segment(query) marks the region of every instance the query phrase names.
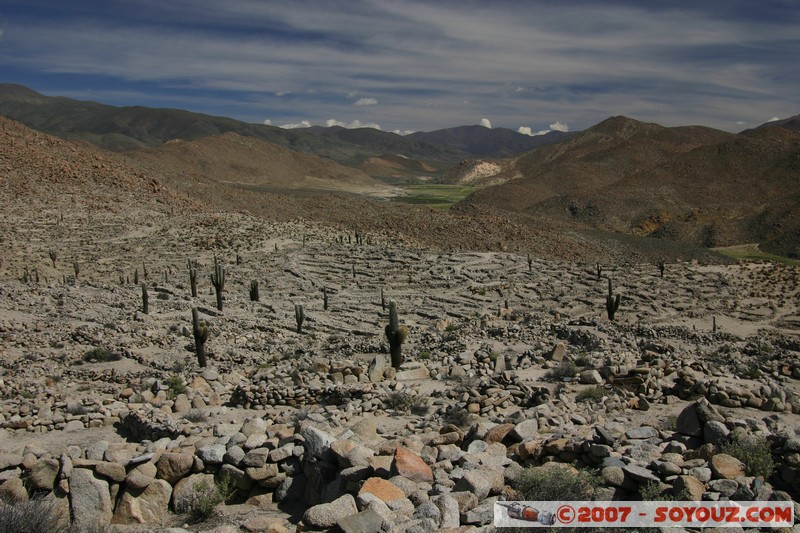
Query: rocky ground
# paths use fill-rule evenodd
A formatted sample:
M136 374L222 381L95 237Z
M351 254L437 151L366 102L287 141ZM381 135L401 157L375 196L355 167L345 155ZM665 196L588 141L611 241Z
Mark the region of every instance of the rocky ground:
M561 468L593 471L599 481L595 498L638 499L642 494L697 499L800 499L800 273L797 268L765 263L725 266L667 263L662 276L655 264L598 264L548 261L507 253L452 253L400 244L384 235L337 231L300 220L278 224L243 215L162 209L48 211L43 207L6 213L0 283L0 499L18 504L42 496L80 531L274 531L339 528L345 531L489 531L494 501L520 498L520 480L534 472L561 476ZM778 467L765 481L754 464L741 463L725 445L749 437L761 438ZM401 369L390 368L384 328L389 318L383 302L395 301L408 332ZM209 324L208 368L199 368L195 357L191 309ZM227 479L227 502L198 517L202 496ZM210 278L216 256L225 267L224 308L219 312ZM609 277L622 302L613 322L605 315ZM191 297L187 259L198 261L198 296ZM259 302L250 300L251 282L258 281ZM302 332L297 333L296 306L303 308ZM143 312L142 282L148 287L148 313Z

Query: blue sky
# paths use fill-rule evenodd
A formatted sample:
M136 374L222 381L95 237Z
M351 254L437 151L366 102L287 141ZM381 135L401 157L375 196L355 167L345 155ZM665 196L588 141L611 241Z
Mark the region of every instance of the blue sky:
M281 126L327 124L376 126L387 131L426 131L460 125L481 123L534 134L552 129L584 129L614 114L669 126L701 124L732 132L800 113L800 3L796 0L638 0L491 0L422 1L402 0L97 0L1 0L0 11L0 81L24 84L42 93L122 105L172 107Z

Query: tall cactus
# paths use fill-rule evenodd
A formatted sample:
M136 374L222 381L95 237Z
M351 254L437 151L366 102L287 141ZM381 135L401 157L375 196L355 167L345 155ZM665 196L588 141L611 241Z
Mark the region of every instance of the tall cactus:
M192 297L197 297L197 260L187 259L190 281L191 293Z
M323 308L324 310L328 310L329 302L327 288L323 286Z
M146 283L141 283L142 299L142 309L144 314L149 314L149 299L148 288Z
M391 364L393 368L399 368L403 361L402 346L406 339L408 334L408 330L407 326L400 326L399 321L396 303L390 300L389 307L389 323L385 328L385 334L389 343L390 347Z
M192 309L193 333L195 344L195 350L199 366L205 368L207 364L205 348L205 344L209 335L209 329L207 323L204 321L199 320L197 307Z
M258 280L252 280L250 284L250 288L249 292L250 300L256 302L260 300L259 289L259 284Z
M615 297L613 293L612 281L610 277L608 279L608 293L606 301L606 307L609 320L613 321L616 313L619 308L621 300L621 295L617 293Z
M305 316L304 315L304 311L302 305L295 304L295 308L296 330L298 334L302 334L302 327Z
M211 281L216 293L217 310L222 311L223 309L223 298L222 294L224 289L225 279L226 275L224 266L219 258L215 257L214 264L214 271L211 275Z
M665 270L665 263L663 259L659 259L657 266L661 275L659 276L663 278Z

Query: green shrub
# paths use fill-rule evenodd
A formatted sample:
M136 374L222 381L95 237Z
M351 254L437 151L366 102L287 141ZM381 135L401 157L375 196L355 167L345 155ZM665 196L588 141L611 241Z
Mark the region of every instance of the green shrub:
M654 481L648 481L639 486L638 491L642 501L667 501L682 500L682 497L676 498L671 494L663 492L664 487L661 483Z
M178 376L170 376L164 381L168 388L167 395L168 399L173 399L179 395L187 393L188 389L182 377Z
M561 362L558 366L548 371L545 375L546 378L553 380L560 381L566 378L574 377L578 370L577 366L571 361L565 361L567 360Z
M748 476L763 476L766 480L771 476L775 469L776 465L773 459L770 448L769 443L763 438L751 435L737 438L721 447L721 452L728 454L742 461L746 466L746 472Z
M536 501L548 501L591 500L594 493L601 483L600 477L586 470L577 470L566 464L549 463L548 466L527 468L517 480L515 488L523 494L525 500Z
M580 391L576 396L576 402L584 402L599 401L605 396L606 392L605 388L599 385L586 388Z
M447 409L442 418L445 423L454 425L461 428L466 427L469 419L469 414L466 409L460 408L454 406L451 408Z
M574 362L576 366L581 367L592 367L592 361L591 357L586 354L581 354L574 358Z
M84 353L82 359L86 362L108 362L119 361L122 357L121 355L103 347L98 347L91 349Z
M201 409L191 409L185 413L182 418L189 421L194 423L198 423L207 422L209 418L209 414L205 411Z
M410 413L421 416L427 413L428 405L424 398L410 394L404 391L397 391L389 394L384 400L384 405L389 409L406 413Z
M204 521L215 515L219 505L226 502L235 494L236 490L233 482L229 476L223 476L220 480L216 481L211 487L207 481L197 482L193 486L194 493L187 509L191 520L196 523Z
M68 533L69 527L69 515L63 512L54 499L35 498L25 502L15 502L7 504L0 501L0 533Z

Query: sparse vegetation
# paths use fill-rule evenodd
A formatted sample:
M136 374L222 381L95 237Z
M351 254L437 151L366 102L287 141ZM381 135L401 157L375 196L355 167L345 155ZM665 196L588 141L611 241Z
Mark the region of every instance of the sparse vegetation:
M746 466L746 473L750 476L763 476L766 480L775 472L776 465L772 455L769 443L763 438L752 435L737 438L728 443L724 444L721 448L722 453L728 454L742 461Z
M212 485L205 481L197 483L193 486L194 494L192 499L189 504L188 508L182 511L188 512L192 521L196 523L205 521L215 515L219 506L227 501L234 495L236 490L232 481L229 476L224 476Z
M606 392L603 387L598 385L589 387L582 390L576 395L576 402L586 402L599 401L605 396Z
M118 353L114 352L107 348L103 347L97 347L89 350L82 355L82 360L86 362L112 362L121 360L122 356Z
M428 406L424 398L417 395L413 395L404 391L396 391L388 395L384 400L384 404L388 409L392 409L396 411L418 415L423 415L427 412Z
M44 498L37 497L25 502L13 502L5 503L0 500L0 533L67 533L69 529L69 516L65 516L62 510L53 498Z
M586 470L575 471L568 465L556 467L535 467L526 469L520 476L514 487L523 494L526 500L537 501L551 501L590 500L601 483L600 477Z
M566 378L573 378L578 371L578 368L573 361L564 360L556 367L549 370L545 375L546 378L553 380L560 381Z
M186 394L188 390L183 378L179 376L171 376L166 378L164 383L168 388L167 395L168 399L173 399L181 394Z

